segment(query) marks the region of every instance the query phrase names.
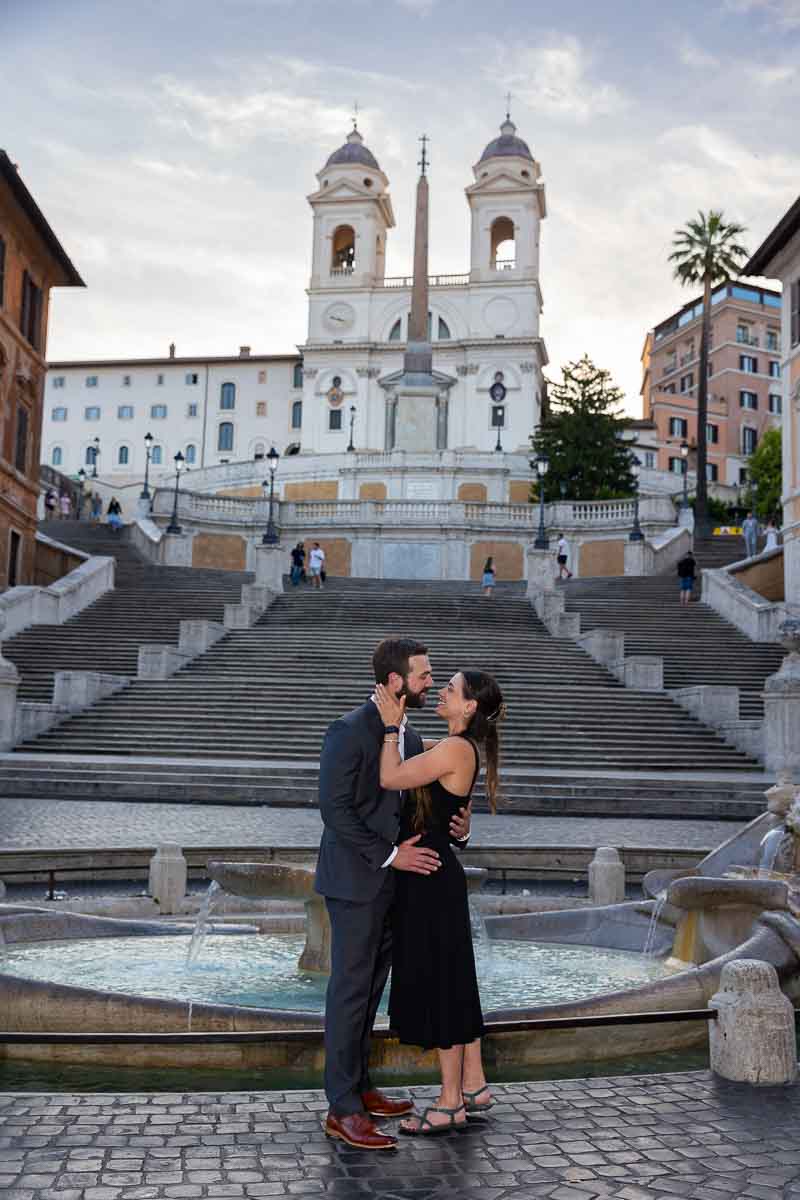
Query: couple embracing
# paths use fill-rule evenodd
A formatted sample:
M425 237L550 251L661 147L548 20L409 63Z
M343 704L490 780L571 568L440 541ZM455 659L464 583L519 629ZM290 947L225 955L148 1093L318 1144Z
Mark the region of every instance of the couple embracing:
M422 708L434 681L426 647L413 639L385 639L372 656L376 688L365 704L330 725L321 753L319 805L324 824L315 887L325 898L331 925L331 972L325 1004L325 1088L329 1103L325 1133L360 1149L395 1149L398 1140L375 1125L373 1117L403 1117L399 1132L417 1137L464 1128L468 1114L484 1113L493 1105L481 1060L482 1014L475 971L465 877L453 847L465 847L470 835L470 798L480 767L480 747L486 758L486 792L493 812L497 787L498 723L505 711L497 683L484 672L461 670L438 692L437 715L447 723L447 735L438 741L423 740L406 718L406 709ZM416 1114L411 1101L389 1098L371 1085L368 1062L372 1025L391 966L390 1025L401 1042L438 1051L443 1083L437 1101Z

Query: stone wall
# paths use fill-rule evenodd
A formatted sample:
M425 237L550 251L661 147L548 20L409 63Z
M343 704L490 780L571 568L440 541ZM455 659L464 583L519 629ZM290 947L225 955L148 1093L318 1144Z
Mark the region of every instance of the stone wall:
M387 497L387 491L386 484L378 482L365 482L360 485L359 490L359 498L363 500L384 501Z
M458 486L457 499L460 501L464 501L485 503L487 500L487 489L485 485L480 483L463 483Z
M247 570L247 541L244 537L234 534L223 534L204 532L195 534L192 545L192 566L237 571Z
M252 499L261 499L264 493L261 484L252 484L238 487L224 488L218 490L215 494L222 496L227 496Z
M314 480L292 483L286 483L284 491L284 500L289 501L334 500L338 499L338 480Z
M313 542L318 540L326 556L325 569L328 576L349 577L351 573L352 547L350 541L345 538L325 538L321 537L312 539L308 538L299 540L304 540L307 555L306 562L306 567L308 571L308 557Z
M524 579L524 544L508 541L486 541L473 543L470 553L470 580L477 581L481 579L484 563L489 556L493 557L497 581L518 581Z
M579 573L581 577L599 577L620 576L624 575L624 561L625 539L598 539L584 542L579 547Z
M33 583L37 586L45 587L66 575L86 560L86 556L78 552L72 552L69 548L54 543L52 544L37 540L35 544Z
M738 581L765 599L774 602L780 602L785 599L784 588L784 561L782 552L776 551L773 555L756 559L751 565L737 569L732 573Z
M514 504L528 503L530 499L531 485L530 480L511 480L509 483L509 503Z

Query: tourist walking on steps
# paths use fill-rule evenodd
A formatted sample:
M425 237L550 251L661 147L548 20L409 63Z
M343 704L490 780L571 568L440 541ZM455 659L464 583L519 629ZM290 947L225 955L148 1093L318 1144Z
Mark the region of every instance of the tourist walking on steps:
M324 896L331 923L331 972L326 995L325 1034L325 1089L329 1104L324 1132L362 1150L395 1149L398 1140L375 1127L372 1116L402 1116L413 1111L412 1101L389 1099L371 1085L368 1062L372 1026L390 968L392 930L391 913L396 881L412 873L425 883L441 867L439 852L421 844L421 834L413 834L400 841L400 794L380 786L379 761L384 738L392 735L385 728L374 698L331 724L323 741L319 772L319 809L324 824L314 889ZM373 653L374 678L394 697L404 696L409 709L422 708L433 681L426 647L413 639L384 639ZM403 719L396 734L400 758L407 761L424 753L423 741L411 724ZM457 812L450 821L450 837L466 845L470 828L469 805L461 795Z
M309 558L309 565L311 576L312 588L321 589L324 582L323 577L324 573L325 553L318 542L314 542Z
M746 551L746 557L750 558L756 556L757 552L757 542L759 530L759 523L752 510L750 511L744 521L742 526L742 530L745 541Z
M693 553L690 549L677 565L677 573L679 578L680 592L680 606L688 606L690 601L695 582L697 566Z
M485 562L482 575L482 584L484 596L491 598L493 594L493 589L495 585L496 573L493 563L493 559L490 555Z
M380 786L403 790L399 839L422 835L419 845L437 852L441 866L433 875L408 874L398 877L394 907L392 942L392 976L388 1022L401 1043L437 1050L442 1075L439 1096L400 1124L400 1134L424 1136L463 1128L468 1116L486 1113L494 1103L482 1066L481 1043L484 1025L476 975L465 873L452 848L451 819L470 798L481 764L479 745L484 748L486 763L486 792L491 812L496 810L499 723L505 715L502 693L492 676L475 670L457 671L438 695L437 716L447 723L447 734L439 741L425 742L425 753L404 760L399 740L407 701L385 686L376 686L376 703L385 728L380 763Z
M302 546L302 543L298 543L291 552L291 563L290 580L292 585L296 587L300 584L302 575L305 552Z
M48 519L54 519L55 518L58 501L55 491L51 488L46 492L44 503L47 516Z
M101 521L102 513L102 498L97 490L92 496L91 511L92 520L99 523Z
M778 530L772 517L768 522L765 532L765 542L764 551L776 550L778 546Z
M564 578L568 579L572 578L572 572L568 569L569 545L563 533L561 533L558 540L557 547L557 561L559 569L558 578L560 582Z
M65 491L62 491L59 498L59 504L60 518L63 520L69 520L71 513L71 499L69 493Z
M109 503L107 512L108 518L108 523L115 533L122 527L122 518L121 520L122 509L120 504L116 497L113 497Z

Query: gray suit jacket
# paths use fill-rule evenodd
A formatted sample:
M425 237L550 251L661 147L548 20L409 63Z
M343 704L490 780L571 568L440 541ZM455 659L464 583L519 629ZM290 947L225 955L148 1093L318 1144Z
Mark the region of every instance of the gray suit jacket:
M369 902L377 895L386 878L383 866L397 840L400 817L400 792L380 789L379 761L383 740L383 722L372 700L333 722L326 732L321 753L319 783L319 806L324 824L315 879L315 890L328 897L358 902ZM405 730L405 759L423 751L422 738L408 723Z

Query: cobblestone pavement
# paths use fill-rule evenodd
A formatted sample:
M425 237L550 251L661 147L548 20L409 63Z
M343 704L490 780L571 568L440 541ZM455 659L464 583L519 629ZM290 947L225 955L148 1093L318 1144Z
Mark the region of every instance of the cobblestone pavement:
M318 846L322 825L316 810L220 806L94 801L0 798L0 849L150 847L169 840L184 846L277 846L302 848ZM743 827L743 822L719 821L615 818L546 817L476 814L473 820L473 846L595 846L600 845L711 849Z
M403 1141L397 1153L369 1154L327 1141L320 1127L326 1104L320 1092L128 1095L0 1095L0 1194L6 1200L224 1200L305 1195L344 1200L506 1200L590 1200L594 1197L615 1197L619 1200L789 1200L800 1196L800 1088L756 1088L717 1081L707 1072L495 1086L499 1102L488 1120L471 1122L465 1134ZM428 1087L411 1089L419 1102L434 1091Z

